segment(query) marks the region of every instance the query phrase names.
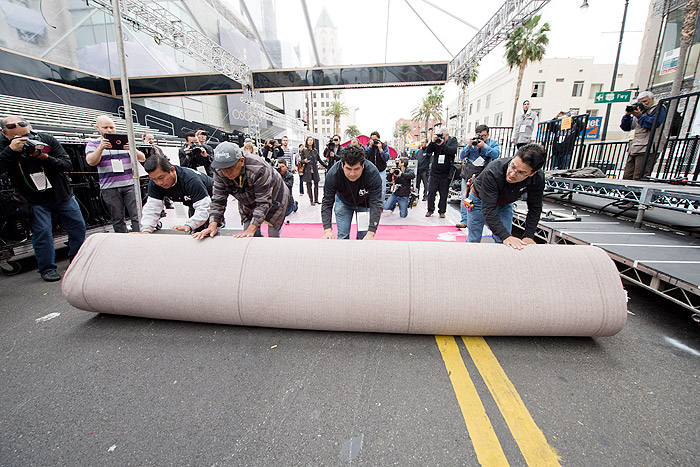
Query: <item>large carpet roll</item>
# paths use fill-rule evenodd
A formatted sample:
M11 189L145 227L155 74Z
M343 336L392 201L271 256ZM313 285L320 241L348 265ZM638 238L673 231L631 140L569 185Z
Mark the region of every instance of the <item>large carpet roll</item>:
M589 246L531 245L518 252L503 245L429 242L361 241L214 237L199 242L185 235L148 235L96 234L89 237L65 274L62 286L65 297L73 306L88 311L153 318L253 326L323 330L457 335L550 336L606 336L620 332L626 321L626 298L617 269L603 250Z

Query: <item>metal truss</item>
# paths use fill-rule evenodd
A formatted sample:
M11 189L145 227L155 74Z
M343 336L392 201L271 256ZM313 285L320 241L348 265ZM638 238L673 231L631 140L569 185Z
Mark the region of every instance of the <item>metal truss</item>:
M637 262L610 252L605 251L615 264L622 279L651 291L693 312L692 319L700 323L700 289L695 285L684 282L655 270ZM535 231L535 237L549 244L578 245L587 245L588 243L565 233L539 223ZM518 208L516 203L514 209L513 226L524 231L527 211Z
M468 82L475 65L537 12L551 0L506 0L501 7L476 34L464 48L454 57L449 66L449 78L459 82Z
M134 29L152 34L157 43L168 45L189 55L245 86L250 83L250 69L244 62L230 54L227 50L172 13L157 2L145 2L141 0L120 0L122 4L121 14L122 20L132 25ZM113 15L111 0L85 0L88 6L92 5L108 14Z
M692 214L700 214L700 195L685 194L654 190L651 194L651 200L648 204L652 206L676 210Z

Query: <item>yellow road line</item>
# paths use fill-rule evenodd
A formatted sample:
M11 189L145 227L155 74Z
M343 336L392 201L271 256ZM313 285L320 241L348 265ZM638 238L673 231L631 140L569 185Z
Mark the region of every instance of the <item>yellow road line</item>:
M506 422L526 461L529 466L559 466L559 457L548 443L545 436L535 423L517 392L492 352L482 337L462 337L471 357L495 400Z
M509 466L508 462L471 378L467 370L454 337L450 336L435 336L440 351L450 378L470 436L480 465L497 466Z

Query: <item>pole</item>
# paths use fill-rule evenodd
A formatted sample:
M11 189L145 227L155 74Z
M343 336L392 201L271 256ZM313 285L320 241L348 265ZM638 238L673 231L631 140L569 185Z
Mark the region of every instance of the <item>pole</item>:
M136 153L135 137L133 123L132 110L130 98L130 93L124 49L121 16L120 0L112 0L113 16L118 54L120 69L120 79L124 108L125 110L126 122L133 179L134 181L137 209L139 219L141 219L142 213L142 200L138 172L139 164Z
M616 61L615 61L610 90L612 93L615 89L615 86L618 68L621 49L624 32L625 25L629 2L629 0L625 0L625 6L622 20L622 24L619 39ZM603 126L601 138L601 142L606 139L607 129L609 121L611 110L612 103L608 103L607 106L606 114Z

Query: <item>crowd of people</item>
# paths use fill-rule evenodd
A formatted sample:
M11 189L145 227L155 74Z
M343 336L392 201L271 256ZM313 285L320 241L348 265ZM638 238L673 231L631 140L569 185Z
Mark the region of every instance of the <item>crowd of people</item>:
M399 157L392 168L389 163L389 147L375 130L364 146L356 137L343 147L337 134L321 149L310 136L294 151L286 138L266 140L259 149L250 138L241 147L231 142L221 142L213 148L208 143L208 132L201 128L187 134L179 153L179 164L173 164L156 144L152 134L143 135L144 151L136 150L136 156L150 179L140 219L134 184L134 171L127 141L115 141L115 124L109 116L99 116L94 124L100 136L85 145L85 159L88 165L96 167L102 200L108 208L114 232L153 233L164 210L175 200L189 207L188 218L172 228L200 240L217 235L223 226L229 194L236 199L242 227L233 237L262 236L261 225L268 223L267 236L279 237L287 216L299 209L294 197L294 172L299 176L299 195L303 196L306 189L311 206L321 205L322 238L349 239L351 223L356 219L358 239L374 239L383 211L393 211L398 207L400 217L406 217L416 187L418 200L427 201L427 215L445 217L450 184L454 177L455 159L461 160L461 222L456 226L468 229L468 242L480 242L484 224L493 232L495 241L517 249L534 242L534 233L542 208L544 149L531 141L538 121L529 112L528 102L512 135L517 151L514 157L501 157L499 143L490 137L488 125L480 125L460 152L456 139L444 128L430 132L413 155L416 160L415 171L409 168L409 158ZM73 170L69 157L58 141L50 135L33 131L29 122L19 116L8 116L1 120L0 155L0 173L7 172L17 191L33 207L32 240L40 274L45 281L58 281L52 233L54 216L68 234L70 259L76 254L86 235L85 221L68 184L67 173ZM521 239L512 234L512 204L527 193L528 212L524 234ZM322 170L326 172L322 194L319 186ZM337 234L332 229L332 213L337 223Z

